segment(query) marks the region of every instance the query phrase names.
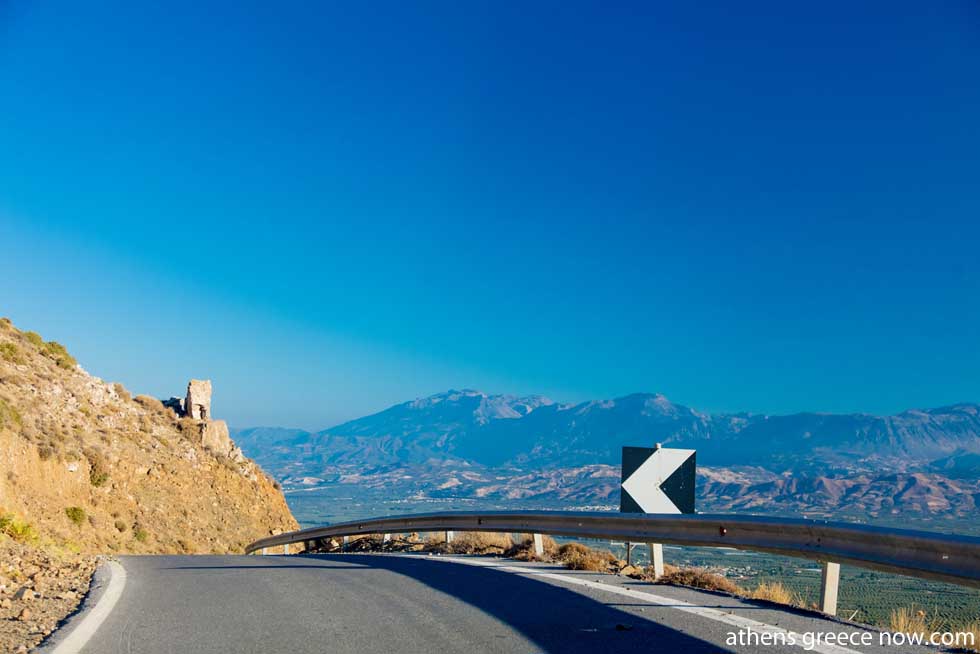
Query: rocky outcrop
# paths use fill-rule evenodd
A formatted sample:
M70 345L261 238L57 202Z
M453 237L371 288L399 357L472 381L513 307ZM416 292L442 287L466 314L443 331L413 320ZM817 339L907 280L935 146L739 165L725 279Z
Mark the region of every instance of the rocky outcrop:
M185 400L170 399L162 402L163 406L172 410L178 416L195 422L197 441L206 449L215 455L238 463L246 461L246 457L231 439L227 423L223 420L211 420L211 410L212 384L210 380L190 380Z
M226 457L236 462L245 460L243 453L231 440L227 423L223 420L202 421L200 426L201 441L202 445L216 455Z

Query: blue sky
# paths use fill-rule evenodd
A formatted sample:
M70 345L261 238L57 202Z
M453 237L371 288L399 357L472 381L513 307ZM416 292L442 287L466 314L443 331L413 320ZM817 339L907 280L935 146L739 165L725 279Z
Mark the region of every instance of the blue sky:
M653 390L705 411L884 411L980 400L980 84L980 8L974 3L375 3L362 7L321 3L13 2L0 3L0 314L67 344L89 371L142 392L178 395L189 377L211 377L216 384L215 411L235 425L275 424L321 428L414 397L464 385L496 392L540 392L568 401Z

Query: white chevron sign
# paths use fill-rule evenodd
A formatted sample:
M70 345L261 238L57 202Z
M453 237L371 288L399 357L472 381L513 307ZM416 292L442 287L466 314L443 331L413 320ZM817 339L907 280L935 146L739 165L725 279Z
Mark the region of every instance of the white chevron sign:
M659 448L641 448L623 447L621 511L660 514L694 513L695 450Z

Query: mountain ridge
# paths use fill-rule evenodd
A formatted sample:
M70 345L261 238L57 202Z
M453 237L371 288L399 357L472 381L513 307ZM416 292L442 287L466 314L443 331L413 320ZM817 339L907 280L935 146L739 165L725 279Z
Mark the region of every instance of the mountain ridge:
M465 388L400 403L373 414L315 432L306 432L317 446L336 452L340 447L367 448L380 445L379 459L412 461L433 456L454 456L490 465L534 462L540 465L583 465L591 463L616 463L623 439L668 444L683 442L700 447L706 462L752 464L755 457L775 453L801 460L798 444L811 455L810 465L818 467L818 454L830 464L849 454L883 457L898 455L920 462L950 455L958 449L980 452L980 404L963 402L934 408L914 408L886 416L864 413L799 412L785 415L742 413L708 414L671 401L660 393L635 393L612 399L563 404L542 396L493 395ZM839 453L827 450L842 447Z
M386 496L426 498L464 498L505 502L543 501L557 505L615 506L618 495L620 447L628 445L691 447L698 450L700 505L709 509L835 515L847 510L881 516L905 510L925 514L975 515L980 505L980 484L973 473L980 468L980 403L957 403L929 409L908 409L887 417L864 413L801 412L785 415L741 413L710 414L674 403L659 393L635 393L612 399L563 404L541 396L493 395L466 388L400 403L376 413L316 432L297 430L246 430L235 434L242 447L285 482L287 489L334 484Z

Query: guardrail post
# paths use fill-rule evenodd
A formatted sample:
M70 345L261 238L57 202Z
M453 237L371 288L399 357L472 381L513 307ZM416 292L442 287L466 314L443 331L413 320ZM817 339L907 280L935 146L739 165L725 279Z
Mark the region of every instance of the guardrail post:
M346 551L348 547L349 543L349 536L343 536L342 543L342 551Z
M535 556L540 557L544 556L544 550L542 534L534 533L532 535L533 549Z
M284 544L283 547L283 555L289 555L289 544Z
M454 531L448 530L445 533L445 539L447 544L453 542L454 538Z
M649 543L650 562L654 572L654 579L659 580L664 574L663 545L659 543Z
M829 615L836 615L839 583L840 564L828 561L823 563L821 579L821 586L820 607L821 611Z
M391 533L387 533L383 534L383 543L387 543L391 541Z
M267 551L268 548L262 548L261 551L261 555L263 556L267 555L268 552Z

